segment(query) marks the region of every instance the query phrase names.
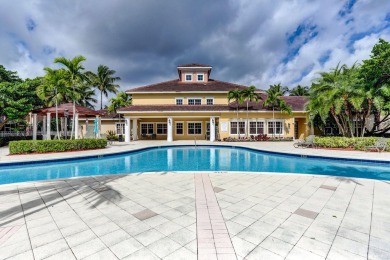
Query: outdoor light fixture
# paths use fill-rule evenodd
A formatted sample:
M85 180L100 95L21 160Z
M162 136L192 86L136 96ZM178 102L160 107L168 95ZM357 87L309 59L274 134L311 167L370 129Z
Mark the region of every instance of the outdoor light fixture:
M212 124L214 124L214 119L211 120Z
M171 127L171 119L169 117L168 122Z
M67 117L69 116L69 110L68 109L64 109L64 116Z

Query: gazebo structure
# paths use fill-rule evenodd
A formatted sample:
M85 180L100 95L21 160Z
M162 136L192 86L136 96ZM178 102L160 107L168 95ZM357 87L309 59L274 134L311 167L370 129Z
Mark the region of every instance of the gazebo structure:
M56 107L48 107L36 109L31 111L32 115L33 129L33 140L37 140L37 135L38 115L42 116L43 120L43 139L50 140L51 138L51 120L52 114L55 118L57 112L58 117L68 117L73 118L73 103L65 103L58 105L56 109ZM100 136L100 125L101 127L100 119L101 113L92 109L75 104L75 120L74 124L75 134L75 139L79 139L80 132L79 125L79 115L86 119L91 118L96 118L99 124L97 136Z

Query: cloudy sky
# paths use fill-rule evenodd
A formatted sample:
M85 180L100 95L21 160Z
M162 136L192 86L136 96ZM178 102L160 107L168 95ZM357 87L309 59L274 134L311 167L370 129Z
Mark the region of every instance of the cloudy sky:
M350 65L369 57L371 48L381 38L390 41L390 0L212 0L165 0L112 0L108 1L90 0L0 0L0 63L10 70L17 71L22 78L42 76L44 67L55 67L53 59L60 56L71 58L77 55L86 56L85 68L96 72L98 64L104 64L117 71L117 75L122 78L120 85L123 90L144 85L177 78L176 66L185 63L205 63L213 66L212 78L245 85L253 85L266 90L270 84L280 83L285 86L308 85L318 72L335 67L340 62Z

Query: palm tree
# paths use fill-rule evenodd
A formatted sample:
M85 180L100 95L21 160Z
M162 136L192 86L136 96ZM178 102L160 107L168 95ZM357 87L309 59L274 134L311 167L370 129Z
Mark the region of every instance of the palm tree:
M109 93L114 93L115 95L118 91L119 85L115 84L115 81L120 80L120 77L116 77L112 76L117 72L114 70L110 70L107 66L103 65L99 65L98 68L97 74L89 73L89 76L91 80L93 86L95 86L100 92L101 100L100 98L101 108L99 109L103 109L102 102L103 104L103 94L107 97Z
M246 122L246 126L247 132L246 130L246 135L248 138L249 130L249 118L248 114L249 108L249 102L253 102L254 101L257 103L261 97L256 91L257 90L255 86L251 86L241 91L242 98L246 101L246 108L247 112L246 114L247 118Z
M56 70L49 68L44 68L46 74L43 80L43 84L39 85L36 90L37 96L42 100L43 100L45 105L50 107L55 104L56 110L56 124L57 138L60 138L59 132L58 113L58 103L66 102L71 99L72 94L66 84L66 71L63 69Z
M124 92L119 92L115 98L111 98L110 100L110 104L108 107L108 112L114 112L116 113L118 108L125 107L132 104L132 100L130 96Z
M309 87L305 86L302 86L298 85L298 86L289 91L289 95L292 96L307 96L311 95L309 93Z
M75 121L75 114L76 94L76 90L79 85L86 80L86 77L84 73L84 68L82 64L82 62L86 60L86 58L82 56L76 56L71 60L64 57L55 58L54 62L59 63L65 66L66 71L68 75L68 81L73 91L72 99L73 101L73 120L71 134L71 140L73 137Z
M279 108L279 109L283 108L285 111L287 108L287 106L284 100L280 99L280 98L282 95L282 93L278 91L275 91L275 88L271 88L266 91L267 95L267 97L264 101L262 106L272 108L273 114L273 138L275 135L275 128L276 124L275 119L275 108Z
M237 132L239 138L240 136L239 126L238 117L239 106L243 101L242 92L238 89L233 89L235 90L229 90L227 98L228 98L228 102L234 101L236 105L237 119Z
M94 109L94 104L92 103L97 103L97 101L95 98L95 90L87 83L85 83L80 86L79 95L80 93L80 98L78 102L76 102L80 105Z
M286 94L289 90L288 87L282 86L281 87L281 83L277 83L279 84L270 85L269 90L270 90L276 93L276 92L280 92L282 96Z

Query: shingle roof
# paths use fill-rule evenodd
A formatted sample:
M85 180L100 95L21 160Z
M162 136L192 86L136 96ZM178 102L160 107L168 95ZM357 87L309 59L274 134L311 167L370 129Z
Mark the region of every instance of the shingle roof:
M195 82L191 83L178 81L180 79L174 79L176 80L167 81L155 84L149 85L127 90L126 92L130 93L145 92L188 92L211 91L225 91L227 92L233 89L244 89L247 87L242 85L225 82L211 79L207 82L199 83Z
M119 109L118 111L126 112L181 112L185 111L192 112L225 111L235 111L236 107L235 103L232 103L228 105L131 105L127 107ZM282 97L291 107L293 111L304 111L304 106L307 101L307 97L291 96L286 96ZM266 95L262 95L263 99L257 103L253 102L249 102L249 111L266 111L270 109L263 107L263 101L266 97ZM246 109L246 102L240 105L239 109L242 110Z
M108 110L106 109L100 109L102 110L97 110L97 113L98 111L101 115L101 118L110 119L118 118L119 116L120 115L114 112L108 112Z
M211 65L203 64L196 63L192 63L190 64L186 64L178 65L178 67L212 67Z

